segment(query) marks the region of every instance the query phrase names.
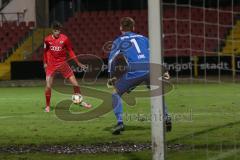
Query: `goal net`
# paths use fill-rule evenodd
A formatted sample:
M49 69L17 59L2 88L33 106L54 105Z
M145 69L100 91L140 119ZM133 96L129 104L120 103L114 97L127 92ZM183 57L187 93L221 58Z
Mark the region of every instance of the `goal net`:
M238 73L240 61L239 57L240 51L240 0L163 0L163 23L165 59L169 69L173 70L173 74L178 78L201 78L205 80L214 80L221 81L226 79L231 80L235 80Z

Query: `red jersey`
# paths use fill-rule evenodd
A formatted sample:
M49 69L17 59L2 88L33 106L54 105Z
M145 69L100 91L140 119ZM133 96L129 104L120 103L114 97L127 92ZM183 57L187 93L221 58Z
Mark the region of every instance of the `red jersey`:
M77 59L73 50L72 47L71 43L69 39L66 35L62 34L60 34L58 38L56 38L52 35L47 36L44 41L44 60L43 58L44 64L46 64L50 67L57 67L66 62L67 55L66 51L69 51L70 58L74 58L75 61L77 61Z

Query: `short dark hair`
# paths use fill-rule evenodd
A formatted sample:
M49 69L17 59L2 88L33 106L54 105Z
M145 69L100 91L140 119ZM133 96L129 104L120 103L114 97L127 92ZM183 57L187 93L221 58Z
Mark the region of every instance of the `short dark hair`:
M129 31L133 31L135 24L135 20L134 22L133 18L129 17L123 17L122 19L121 17L120 24L121 28L122 26L122 31L126 31L124 32Z
M60 30L62 27L61 23L57 21L54 21L52 24L52 29Z

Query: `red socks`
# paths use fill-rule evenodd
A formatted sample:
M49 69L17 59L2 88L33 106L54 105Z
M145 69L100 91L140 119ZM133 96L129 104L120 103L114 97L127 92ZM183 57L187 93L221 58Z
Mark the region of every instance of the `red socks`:
M45 90L46 104L46 106L50 106L51 94L51 88L50 90L49 88ZM78 86L73 86L74 92L76 94L81 94L80 87Z
M51 89L46 89L48 90L45 90L46 104L46 106L47 106L51 107L50 106L51 92Z
M80 87L78 86L73 86L74 92L76 94L81 94Z

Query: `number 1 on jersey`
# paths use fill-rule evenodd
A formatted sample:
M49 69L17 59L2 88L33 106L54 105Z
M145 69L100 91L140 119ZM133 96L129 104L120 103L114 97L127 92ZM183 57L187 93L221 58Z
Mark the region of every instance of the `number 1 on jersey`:
M140 59L145 58L144 54L142 54L139 46L136 40L137 39L131 39L130 41L133 43L136 49L138 54L138 58Z
M131 41L134 45L139 55L140 53L141 55L141 51L137 42L136 39L131 39Z

